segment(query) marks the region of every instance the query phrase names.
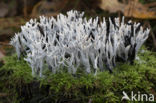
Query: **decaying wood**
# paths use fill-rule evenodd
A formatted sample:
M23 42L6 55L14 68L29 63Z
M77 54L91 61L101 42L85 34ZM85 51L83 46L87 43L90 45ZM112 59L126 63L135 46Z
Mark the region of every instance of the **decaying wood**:
M119 11L123 13L124 15L124 16L137 18L144 19L156 19L156 9L155 11L156 7L155 9L156 5L156 2L144 5L139 2L138 0L129 0L128 3L129 4L119 2L118 0L101 0L101 4L100 2L99 6L101 9L109 11L110 13L114 13ZM151 7L152 5L152 9Z
M0 30L0 36L6 34L4 35L8 35L9 36L14 34L16 29L17 31L20 27L20 26L25 24L25 21L27 21L27 19L24 19L20 17L15 17L13 18L0 18L0 25L1 23Z
M121 3L118 2L118 0L101 0L101 3L99 5L100 8L104 10L108 10L110 13L114 13L118 11L120 11L124 12L124 9L122 8L125 8L125 5Z
M6 93L0 93L0 97L5 97L9 95Z
M70 0L59 0L57 1L50 2L46 1L41 1L36 4L33 8L32 10L31 17L38 17L39 15L43 15L43 14L47 16L54 16L58 15L61 11L66 5L69 1Z
M154 34L152 28L150 32L150 33L153 40L154 49L156 50L156 38ZM148 27L151 28L151 26L149 22L147 22Z
M11 46L9 43L1 42L0 41L0 45Z
M27 7L27 0L24 0L24 5L23 12L25 17L27 17L28 14L27 10L28 12Z

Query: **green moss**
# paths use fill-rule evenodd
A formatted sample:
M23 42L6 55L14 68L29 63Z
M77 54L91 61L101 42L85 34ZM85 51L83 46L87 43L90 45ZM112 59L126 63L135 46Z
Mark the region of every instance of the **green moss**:
M113 103L120 102L123 95L121 91L125 91L129 94L133 90L136 94L139 90L142 93L156 94L156 53L148 51L144 47L144 53L141 54L142 50L138 55L140 59L133 62L135 63L131 65L128 63L119 63L117 67L115 68L113 73L111 74L107 71L97 73L97 75L92 74L78 73L74 75L62 72L56 74L52 74L49 70L44 71L44 78L38 78L32 77L31 73L31 69L28 65L23 59L17 61L17 56L15 55L4 58L5 63L0 69L0 92L9 93L9 99L15 103L21 102L22 103L55 103L59 102L62 103L66 102L75 103L88 103L89 100L92 100L93 103ZM8 102L6 98L3 98L4 101Z

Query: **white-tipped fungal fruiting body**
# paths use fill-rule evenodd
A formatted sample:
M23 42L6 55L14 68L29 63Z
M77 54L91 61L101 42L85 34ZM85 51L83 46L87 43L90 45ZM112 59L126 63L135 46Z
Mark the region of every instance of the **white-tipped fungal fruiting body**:
M53 17L48 18L43 16L40 17L39 20L35 19L32 19L23 26L21 28L21 32L16 34L12 39L11 43L16 49L16 51L19 58L21 54L25 54L26 58L25 59L30 65L32 69L32 74L38 74L41 76L45 65L48 65L49 69L54 73L58 72L60 65L68 68L68 72L74 74L77 70L79 66L84 67L84 70L89 74L92 70L96 74L98 68L101 71L107 69L110 71L112 71L118 61L132 61L134 60L139 49L144 42L148 37L149 29L143 30L139 23L132 23L130 20L126 25L124 22L124 16L120 24L118 17L111 21L110 17L108 22L105 21L105 18L100 22L97 16L95 19L91 18L88 21L84 16L83 18L84 13L79 13L81 12L70 10L72 11L67 12L67 15L59 14L56 19Z

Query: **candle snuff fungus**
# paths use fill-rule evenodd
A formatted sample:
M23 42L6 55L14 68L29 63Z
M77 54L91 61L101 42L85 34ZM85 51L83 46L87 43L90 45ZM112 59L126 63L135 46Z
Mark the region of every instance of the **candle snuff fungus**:
M80 12L72 10L67 12L67 15L59 14L56 18L52 17L48 17L40 16L39 20L35 19L32 19L23 26L21 26L21 32L15 34L10 43L15 47L19 59L23 54L25 58L24 58L30 65L32 69L32 73L33 75L37 74L41 76L45 65L54 73L58 72L60 70L59 66L67 67L69 73L75 74L80 65L86 73L94 72L96 75L97 69L100 71L108 70L112 72L114 67L116 66L116 62L123 62L130 61L130 62L134 60L139 49L148 37L149 33L149 29L144 30L140 23L133 23L130 21L127 23L124 22L124 16L120 22L118 17L113 20L109 19L106 23L105 17L101 22L98 17L87 20L84 16L84 12Z

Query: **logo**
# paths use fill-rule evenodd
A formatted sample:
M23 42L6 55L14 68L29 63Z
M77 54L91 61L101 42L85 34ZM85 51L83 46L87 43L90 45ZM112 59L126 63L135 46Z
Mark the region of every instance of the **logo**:
M122 96L121 102L123 100L136 101L154 101L154 95L152 94L141 94L139 90L137 94L136 94L132 91L131 90L131 94L129 97L128 95L125 91L121 92L123 93L123 98Z

